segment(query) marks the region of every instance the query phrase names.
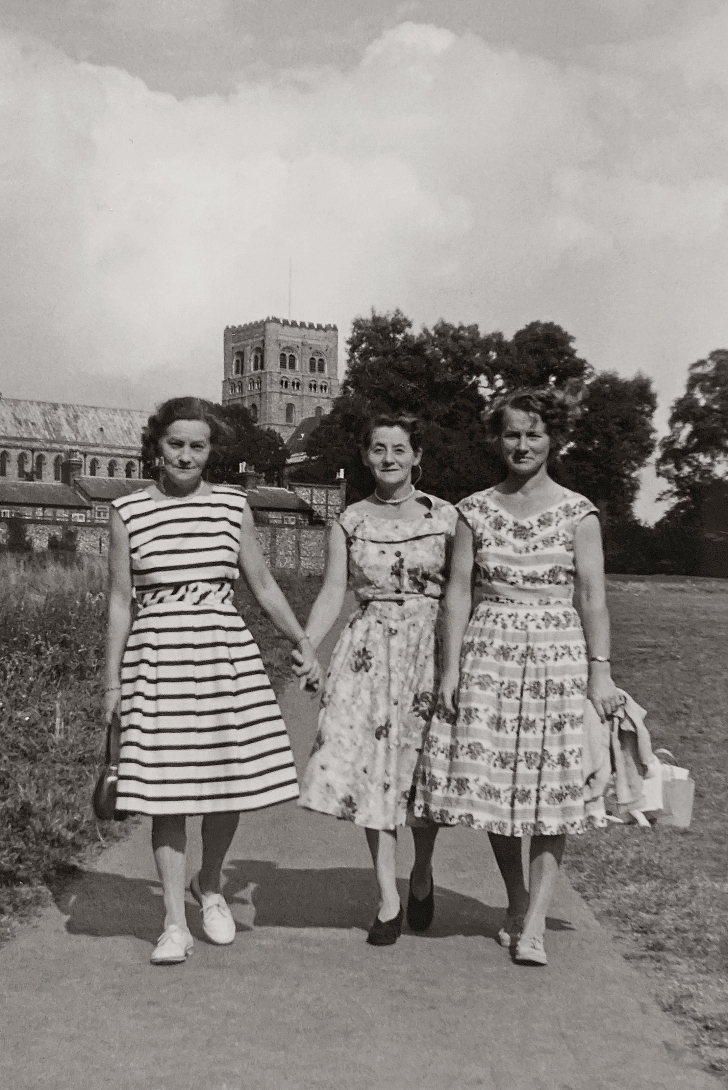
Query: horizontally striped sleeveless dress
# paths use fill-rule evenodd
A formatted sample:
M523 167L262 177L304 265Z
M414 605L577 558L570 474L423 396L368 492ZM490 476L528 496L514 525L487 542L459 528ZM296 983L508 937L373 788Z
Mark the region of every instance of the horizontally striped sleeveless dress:
M242 515L247 502L244 493L225 485L215 485L211 493L158 502L142 489L113 502L129 534L132 577L137 606L122 662L121 722L122 726L117 805L119 810L149 814L198 814L256 809L298 797L297 777L287 732L256 644L233 604L233 581L237 578Z

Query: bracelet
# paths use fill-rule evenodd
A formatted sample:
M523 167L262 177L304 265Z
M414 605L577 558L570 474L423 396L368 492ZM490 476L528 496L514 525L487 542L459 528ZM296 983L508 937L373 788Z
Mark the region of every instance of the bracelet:
M610 657L601 656L590 656L588 662L610 663Z
M306 641L310 642L310 637L304 632L301 637L294 641L295 646L299 647Z
M119 691L123 688L121 685L114 685L112 686L107 686L104 692Z

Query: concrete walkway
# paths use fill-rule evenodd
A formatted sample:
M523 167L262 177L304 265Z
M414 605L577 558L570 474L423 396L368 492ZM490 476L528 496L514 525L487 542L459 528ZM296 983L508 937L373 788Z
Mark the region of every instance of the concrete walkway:
M457 1090L718 1090L720 1083L700 1070L672 1021L658 1011L642 978L626 963L579 897L562 881L546 940L551 962L546 970L515 966L494 939L502 918L503 894L485 835L465 830L443 831L436 852L436 919L427 936L404 935L393 948L374 949L363 941L375 909L375 891L363 831L288 804L243 818L226 866L226 893L240 930L232 947L214 948L201 935L199 910L191 903L187 914L196 942L194 955L185 965L160 969L148 963L164 914L145 821L125 843L107 850L60 902L50 907L0 952L1 1029L0 1088L6 1090ZM283 701L299 768L303 767L315 729L315 703L290 690ZM410 836L401 836L401 892L404 899L412 855ZM200 855L196 822L190 845L190 876Z

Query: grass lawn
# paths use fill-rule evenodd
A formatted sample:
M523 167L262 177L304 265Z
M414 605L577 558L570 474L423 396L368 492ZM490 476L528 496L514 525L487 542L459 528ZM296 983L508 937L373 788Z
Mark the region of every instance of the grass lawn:
M569 840L566 865L570 878L600 918L614 929L626 945L625 955L652 975L659 1003L687 1026L707 1067L728 1079L728 741L728 581L624 577L609 578L609 598L613 632L613 671L616 681L645 708L653 745L669 748L681 765L689 767L697 784L692 822L689 831L657 826L647 831L634 826L614 826Z

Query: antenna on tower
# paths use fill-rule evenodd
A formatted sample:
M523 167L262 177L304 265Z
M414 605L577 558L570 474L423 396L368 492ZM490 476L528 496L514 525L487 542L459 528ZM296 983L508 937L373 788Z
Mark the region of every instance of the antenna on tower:
M292 311L292 257L289 255L289 265L288 288L288 320L291 321Z

